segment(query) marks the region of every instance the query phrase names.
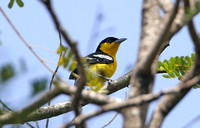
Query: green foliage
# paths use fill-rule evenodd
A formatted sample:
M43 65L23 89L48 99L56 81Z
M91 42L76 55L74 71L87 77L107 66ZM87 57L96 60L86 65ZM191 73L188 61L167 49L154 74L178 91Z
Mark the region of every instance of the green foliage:
M11 9L14 3L14 0L10 0L9 5L8 3L8 8L10 8Z
M24 5L24 3L20 0L16 0L16 4L17 3L19 7L23 7ZM9 5L8 3L8 8L12 9L11 8L13 7L15 0L10 0Z
M48 80L45 78L39 78L41 79L37 79L33 80L32 84L33 88L32 96L33 96L46 89Z
M77 64L76 60L75 59L72 51L68 48L61 45L57 50L58 55L59 54L63 53L59 61L59 65L62 65L63 67L68 69L68 71L72 71L76 68Z
M190 8L186 8L186 13L185 11L187 19L191 19L194 15L194 14L198 14L196 13L200 12L200 2L196 2L195 5L195 7L192 11Z
M0 70L0 80L1 84L3 82L5 82L13 77L14 77L15 73L16 74L14 66L10 64L6 64L2 66Z
M74 71L74 70L77 66L77 61L76 61L73 53L71 49L68 48L61 45L57 50L58 55L59 54L63 53L59 61L59 65L61 65L69 71L71 72ZM94 71L90 71L86 64L84 64L86 60L84 59L86 58L81 58L83 63L85 67L85 71L87 79L87 86L89 86L91 90L96 91L100 90L100 89L103 85L102 78L99 77L98 73L97 73ZM77 75L78 77L78 74Z
M17 3L19 7L23 7L24 5L24 3L20 0L16 0L16 4Z
M164 74L163 77L168 78L178 78L180 80L184 75L190 68L194 63L195 59L195 54L193 53L192 52L191 56L187 56L183 57L185 56L177 57L179 56L173 57L172 57L168 60L165 59L162 63L160 60L158 63L158 69L157 67L158 72L165 72L168 74ZM200 84L199 82L198 84L194 85L194 88L199 88Z

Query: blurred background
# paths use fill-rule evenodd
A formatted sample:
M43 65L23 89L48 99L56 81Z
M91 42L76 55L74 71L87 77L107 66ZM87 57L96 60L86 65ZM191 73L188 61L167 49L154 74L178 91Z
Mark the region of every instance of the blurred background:
M99 0L93 1L87 0L83 1L77 0L52 0L53 7L59 19L68 32L72 39L78 42L78 49L82 57L85 56L92 52L94 52L100 41L107 37L112 36L119 38L127 38L127 40L121 44L117 54L118 66L115 75L110 79L116 79L128 72L135 66L140 37L142 0L138 1L127 0L123 1L117 0L109 0L105 1ZM52 75L30 51L21 40L3 16L4 15L0 14L0 69L1 73L0 86L0 100L7 104L12 110L18 110L31 103L39 97L44 91L48 89L50 81ZM56 51L59 46L59 35L51 18L45 6L38 0L23 0L24 3L24 7L20 8L15 2L11 10L8 7L9 0L1 0L0 5L18 30L25 39L52 70L55 70L59 57ZM200 91L199 89L192 89L189 93L169 114L166 118L162 126L164 128L179 128L183 127L189 122L200 114L199 110L200 102L198 98ZM194 52L194 48L186 27L184 27L175 35L170 42L170 46L160 55L160 60L169 59L170 57L181 56L189 56ZM101 128L113 118L116 112L108 112L108 113L101 115L87 121L89 128ZM159 91L165 88L169 88L175 86L179 81L176 79L167 79L162 77L162 73L156 76L154 91ZM72 120L74 116L73 111L50 119L49 127L52 128L60 126ZM114 120L107 128L119 128L123 126L122 116L119 113ZM57 73L62 79L66 80L69 84L73 85L73 81L69 80L68 79L70 73L65 69L60 67ZM129 87L127 87L111 95L111 96L125 99L125 98L129 91ZM69 99L69 97L65 95L61 95L52 100L52 104L53 104L65 101ZM149 120L158 101L151 102L151 105L148 114L148 120ZM83 108L83 113L99 108L94 105L88 105ZM196 15L194 19L196 26L200 32L200 15ZM189 127L196 128L200 125L200 118ZM7 125L6 128L15 127L29 127L25 124L23 125ZM43 120L38 122L40 127L45 127L46 120ZM32 126L36 124L31 121ZM64 40L62 44L66 44Z

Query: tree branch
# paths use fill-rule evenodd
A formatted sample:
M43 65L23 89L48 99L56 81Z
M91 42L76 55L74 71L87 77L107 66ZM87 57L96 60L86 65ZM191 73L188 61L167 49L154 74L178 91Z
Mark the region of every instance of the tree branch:
M11 123L15 123L24 122L26 116L30 113L38 108L47 102L51 99L55 97L61 93L61 89L54 89L54 91L49 91L45 93L41 96L41 98L29 105L23 109L13 112L9 112L4 114L0 116L0 127L2 127L2 125Z
M159 4L161 8L162 8L165 13L169 13L172 9L173 7L173 3L169 0L159 0Z
M130 99L123 101L116 102L104 105L100 109L96 111L92 111L88 113L83 115L83 114L78 116L74 121L74 122L68 124L66 127L71 126L73 125L82 123L82 122L87 120L93 117L101 114L106 112L115 110L117 111L123 108L126 108L131 106L135 106L142 105L146 103L148 103L159 98L163 95L175 94L180 93L184 90L191 87L193 85L199 82L200 80L200 75L199 75L197 76L196 76L190 80L182 82L182 81L176 86L172 88L168 89L163 89L165 90L156 93L144 94L140 96Z
M47 102L56 96L62 93L69 95L73 95L76 93L77 87L75 86L70 86L65 84L67 83L59 83L54 90L50 91L48 91L36 101L30 105L23 109L19 110L15 112L7 113L1 116L0 117L0 126L4 125L2 124L15 123L24 123L24 122L36 120L43 119L58 115L64 111L68 111L73 109L71 102L67 101L69 102L60 103L52 106L44 107L38 109L39 107ZM84 101L80 102L80 105L85 104L90 102L95 104L102 105L109 103L123 101L120 99L115 98L111 97L106 96L108 95L101 94L97 92L87 90L83 90L81 94L83 100ZM31 113L31 112L35 110L37 110L35 112ZM66 108L67 106L68 108L68 109ZM70 104L70 108L69 106Z
M60 64L59 66L60 60L62 56L62 52L61 51L59 58L59 60L58 60L56 68L51 78L51 79L49 87L49 91L50 90L52 89L52 85L54 80L54 78L60 66ZM60 46L62 46L62 42L61 33L59 32ZM46 128L48 128L49 122L49 118L47 118L46 123ZM48 103L48 105L49 107L51 103L51 99Z
M190 89L190 88L183 90L181 93L177 94L173 94L165 96L162 99L159 103L154 112L150 123L150 128L157 128L161 127L161 125L164 119L167 115L181 99L187 94ZM200 74L200 56L199 52L200 43L199 38L195 29L194 28L192 21L190 21L188 25L189 30L191 37L193 40L196 50L196 58L194 66L191 71L190 71L183 77L182 81L184 82L191 79L195 76ZM185 2L185 6L189 6L186 4L188 4L186 0Z
M61 32L65 40L71 48L71 49L73 52L77 61L78 65L78 70L80 77L76 83L77 88L77 92L73 97L73 105L76 116L78 116L80 114L78 106L79 105L79 101L81 98L81 92L83 89L86 83L86 77L83 65L81 61L81 59L78 51L76 46L77 44L77 42L72 41L72 40L69 35L66 31L61 25L60 22L57 17L53 9L52 10L51 0L42 0L42 1L47 8L50 13L53 20L55 24L58 31Z
M170 12L165 14L166 15L162 18L160 17L159 12L159 5L158 1L152 0L144 0L143 7L142 29L140 42L140 46L138 56L137 63L130 82L132 86L129 95L129 99L130 99L137 96L151 92L156 71L157 59L162 45L167 39L168 41L167 36L171 25L176 15L178 6L180 1L181 0L178 0ZM124 119L124 126L125 128L134 127L144 127L146 116L148 104L144 104L146 105L128 108L124 109L123 113ZM132 122L136 122L137 123L132 123Z
M12 112L13 110L8 107L5 103L0 100L0 104L1 103L3 107ZM28 123L26 123L29 127L34 128L31 124L27 122Z

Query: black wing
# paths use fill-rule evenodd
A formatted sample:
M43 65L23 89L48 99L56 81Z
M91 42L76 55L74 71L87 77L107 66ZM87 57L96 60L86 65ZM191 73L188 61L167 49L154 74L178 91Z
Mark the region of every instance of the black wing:
M114 62L114 61L113 57L105 53L100 53L96 52L98 53L93 53L87 56L86 57L86 63L89 64L109 64ZM69 79L76 79L74 80L78 79L72 74L77 74L78 76L78 72L77 68L73 71L72 72L69 77Z
M93 53L87 56L86 57L86 63L89 64L109 64L114 62L114 61L113 57L105 53Z

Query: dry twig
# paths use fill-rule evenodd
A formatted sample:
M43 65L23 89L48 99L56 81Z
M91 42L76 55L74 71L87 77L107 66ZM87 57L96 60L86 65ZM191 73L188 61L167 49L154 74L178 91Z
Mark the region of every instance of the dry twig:
M67 43L71 48L71 49L73 52L77 61L78 65L78 70L80 77L80 78L76 84L77 88L77 92L74 96L73 99L73 103L74 109L76 116L80 114L78 106L79 105L79 101L81 98L81 96L80 95L83 89L86 82L86 78L84 68L82 63L81 60L79 53L76 46L77 44L74 40L73 42L66 30L61 26L60 22L55 13L53 9L52 10L51 0L41 0L47 8L51 15L58 31L62 33L62 35Z
M53 73L53 70L49 67L48 66L45 62L44 64L44 62L39 56L33 49L29 44L23 37L14 25L8 17L1 7L0 6L0 10L8 22L17 34L23 42L30 50L39 61L52 73Z
M59 58L56 69L55 70L52 76L50 83L49 90L53 89L52 88L53 81L56 74L60 65L59 64L60 60L62 56L62 52L61 51ZM62 41L60 32L59 32L60 46L62 46ZM46 123L46 128L48 128L49 120L49 118L47 118ZM51 99L48 103L48 105L49 107L51 103Z

